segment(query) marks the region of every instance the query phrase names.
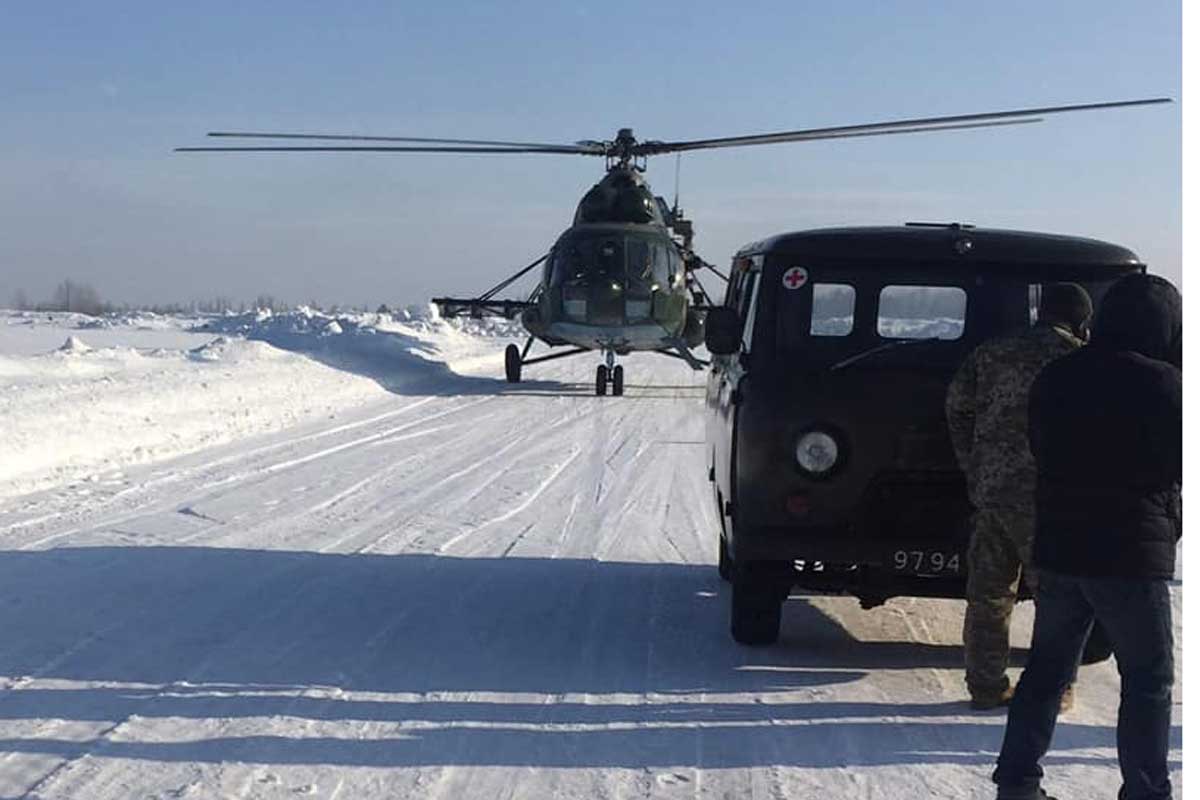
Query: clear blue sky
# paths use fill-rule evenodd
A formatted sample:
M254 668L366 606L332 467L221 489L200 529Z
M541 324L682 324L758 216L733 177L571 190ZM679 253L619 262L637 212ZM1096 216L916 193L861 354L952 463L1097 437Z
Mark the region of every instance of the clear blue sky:
M712 3L381 3L5 3L0 45L0 220L0 306L19 288L40 299L64 276L90 282L114 301L165 302L268 292L292 301L417 303L436 293L480 291L544 252L570 219L579 196L603 173L601 160L567 156L193 155L171 153L213 129L282 130L558 141L610 138L625 125L642 138L687 139L916 116L1181 94L1181 9L1177 0L968 3ZM712 151L683 157L683 205L696 218L699 251L721 264L743 243L778 232L832 224L948 220L1094 236L1131 246L1159 273L1181 282L1181 105L1066 115L1015 128ZM660 195L673 193L674 158L652 159L648 177Z

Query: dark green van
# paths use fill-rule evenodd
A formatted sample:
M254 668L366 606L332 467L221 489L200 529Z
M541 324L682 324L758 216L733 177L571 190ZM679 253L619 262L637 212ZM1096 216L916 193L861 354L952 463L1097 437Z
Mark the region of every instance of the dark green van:
M1146 268L1131 250L1101 241L1040 233L981 229L955 224L911 224L904 226L821 229L789 233L747 245L735 255L724 304L708 313L706 342L714 358L706 391L706 442L710 479L721 525L718 540L721 575L731 581L731 631L739 643L771 643L779 636L781 605L792 591L850 594L869 607L894 596L963 598L970 510L964 478L955 461L944 417L945 391L959 363L983 340L1033 323L1042 283L1077 281L1098 301L1108 286L1124 274Z

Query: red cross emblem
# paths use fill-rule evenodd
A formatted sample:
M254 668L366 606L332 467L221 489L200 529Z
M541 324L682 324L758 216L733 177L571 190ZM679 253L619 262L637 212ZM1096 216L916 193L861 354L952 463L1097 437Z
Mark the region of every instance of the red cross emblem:
M783 283L786 288L792 290L798 289L804 286L808 281L808 273L803 267L794 267L787 270L783 276Z

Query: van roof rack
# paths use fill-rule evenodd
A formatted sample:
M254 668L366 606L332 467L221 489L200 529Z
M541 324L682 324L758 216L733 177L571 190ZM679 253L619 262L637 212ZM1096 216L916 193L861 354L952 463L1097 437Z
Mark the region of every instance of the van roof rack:
M949 223L933 222L917 222L911 221L905 223L905 227L934 228L945 228L951 230L958 230L973 229L976 225L956 222Z

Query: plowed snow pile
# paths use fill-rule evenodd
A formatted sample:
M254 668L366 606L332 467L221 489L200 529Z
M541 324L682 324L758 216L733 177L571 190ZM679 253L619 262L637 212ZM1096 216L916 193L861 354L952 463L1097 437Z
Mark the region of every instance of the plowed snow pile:
M367 315L335 318L307 310L281 314L265 312L207 319L174 319L156 315L94 318L83 315L0 312L0 491L1 498L69 481L118 478L122 469L283 428L360 405L415 383L434 384L449 373L444 358L478 355L479 334L500 335L505 328L476 326L472 336L433 315ZM32 354L28 351L53 339L58 345ZM181 349L177 343L190 339L201 344ZM154 346L156 337L169 345Z

